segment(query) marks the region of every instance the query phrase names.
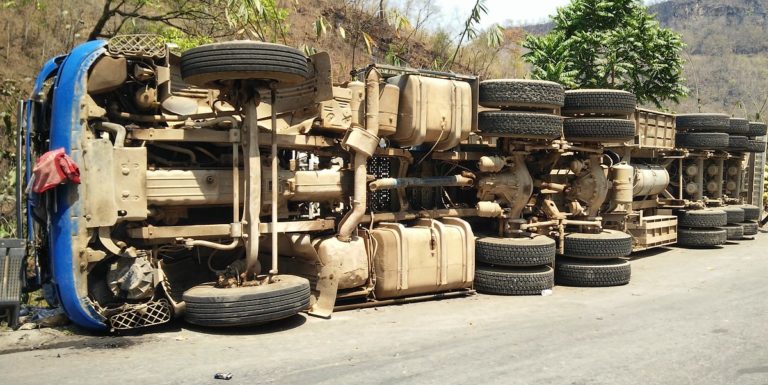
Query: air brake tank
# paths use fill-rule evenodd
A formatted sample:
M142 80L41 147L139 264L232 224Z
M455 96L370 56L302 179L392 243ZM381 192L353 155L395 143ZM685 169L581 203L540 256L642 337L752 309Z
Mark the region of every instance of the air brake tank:
M665 190L671 180L666 169L657 165L649 165L637 164L633 165L635 173L633 192L633 196L643 196L659 194Z

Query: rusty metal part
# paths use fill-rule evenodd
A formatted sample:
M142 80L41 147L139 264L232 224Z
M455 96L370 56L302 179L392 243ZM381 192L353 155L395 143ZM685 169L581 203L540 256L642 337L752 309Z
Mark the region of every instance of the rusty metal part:
M481 201L500 201L506 204L510 210L509 214L509 218L519 218L533 191L533 181L529 173L525 163L525 155L518 153L514 155L514 162L509 164L506 171L502 173L484 174L476 183L478 192L477 195Z
M252 276L261 273L261 265L258 259L259 255L259 217L261 205L261 156L259 148L259 141L257 107L260 99L254 98L246 103L246 116L247 124L245 128L247 141L244 152L247 156L245 163L246 189L245 193L247 198L247 212L245 219L246 233L244 234L246 250L246 273Z
M596 216L608 193L608 182L601 164L602 155L590 155L587 170L581 172L573 183L570 191L568 195L570 199L582 201L587 204L586 215L592 217Z
M561 220L548 220L550 221L546 221L526 223L519 225L519 229L523 231L526 231L530 229L546 227L553 226L557 226L561 224Z
M478 216L478 210L475 208L462 208L458 209L442 209L415 211L388 212L371 214L363 216L362 221L364 223L369 223L390 222L412 220L422 218L464 217Z
M567 186L563 184L550 182L540 181L542 180L538 180L534 181L534 186L539 188L543 190L551 190L555 192L562 192L566 190Z
M461 289L461 290L432 294L417 296L412 296L404 298L400 298L381 300L375 300L357 304L342 305L334 307L334 311L342 311L365 308L369 308L381 306L419 302L440 299L457 298L476 294L476 291L472 289Z
M547 218L552 219L556 219L560 220L566 218L565 214L560 211L557 206L555 202L551 199L546 198L542 200L541 210L547 215Z
M124 126L114 123L109 122L97 121L94 125L95 129L109 132L115 135L114 147L119 148L124 147L124 144L126 136L126 129Z
M197 240L189 238L187 239L183 239L184 246L189 249L191 249L194 247L202 247L211 248L217 250L233 250L239 245L240 241L239 239L233 239L229 244L224 244L203 240Z
M223 238L228 237L239 238L243 236L242 224L238 222L230 224L197 225L179 226L150 226L131 228L127 230L128 236L135 239L140 239L151 241L173 240L179 238ZM334 229L334 219L317 219L315 220L277 222L277 233L309 232L324 231ZM259 223L259 233L271 233L273 228L271 223Z
M503 210L499 204L495 202L479 201L476 206L477 210L477 215L481 217L492 218L501 217L503 214Z
M370 191L386 190L391 189L418 187L435 187L448 186L469 187L473 185L475 179L460 175L455 175L451 176L426 177L422 178L382 178L369 183L368 187Z
M272 182L271 201L271 213L272 229L271 238L272 244L271 267L269 272L270 278L278 274L278 251L277 244L278 234L277 230L278 216L278 196L279 188L277 188L278 178L278 162L277 155L278 149L277 136L276 113L275 108L270 108L272 125L271 126L271 178ZM276 105L276 85L273 81L270 86L270 106Z
M365 213L367 201L367 193L366 189L367 177L367 162L368 156L362 151L355 151L353 165L355 175L352 208L342 219L339 225L339 230L337 236L340 240L347 242L351 240L353 232L357 227ZM378 71L375 67L371 67L366 75L366 129L371 136L377 137L379 125L378 117L379 109L379 84L381 77Z
M128 137L135 140L139 140L151 142L159 142L163 141L174 142L195 142L218 143L236 143L240 142L240 134L239 130L235 130L236 134L234 135L229 131L222 131L203 128L195 129L148 128L147 129L131 128L127 134Z
M119 246L115 243L111 237L111 227L99 227L97 232L99 240L106 249L111 253L119 256L122 252L123 248Z
M480 172L488 172L492 173L501 171L507 164L507 159L503 157L497 156L482 156L479 160L477 165Z

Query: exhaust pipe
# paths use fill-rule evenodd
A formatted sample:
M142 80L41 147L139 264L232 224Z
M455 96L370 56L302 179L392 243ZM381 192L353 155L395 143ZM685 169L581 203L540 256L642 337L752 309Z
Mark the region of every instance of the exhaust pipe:
M367 136L366 142L370 143L370 138L374 138L378 143L379 117L379 84L381 77L376 67L371 67L366 74L366 97L365 106L366 110L365 127L368 135L354 135L354 131L346 138L350 148L355 149L353 162L354 172L354 187L352 209L342 219L340 223L337 238L344 242L350 242L353 233L364 216L367 203L366 199L367 189L367 160L371 154L354 145L354 139L362 139Z

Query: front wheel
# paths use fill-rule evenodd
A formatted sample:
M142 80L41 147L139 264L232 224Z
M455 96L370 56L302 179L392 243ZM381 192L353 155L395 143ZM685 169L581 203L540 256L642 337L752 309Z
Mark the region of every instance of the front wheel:
M228 80L239 80L250 79L271 80L283 84L289 85L303 82L312 75L306 58L301 51L291 47L275 44L251 41L234 41L230 42L203 45L184 52L181 57L181 73L185 82L201 87L212 88L220 88Z
M310 303L310 285L308 280L300 277L288 275L274 276L272 283L255 286L251 286L228 288L215 288L212 282L196 286L186 291L183 296L186 305L185 320L190 323L202 326L217 327L256 325L278 320L292 316L308 308Z

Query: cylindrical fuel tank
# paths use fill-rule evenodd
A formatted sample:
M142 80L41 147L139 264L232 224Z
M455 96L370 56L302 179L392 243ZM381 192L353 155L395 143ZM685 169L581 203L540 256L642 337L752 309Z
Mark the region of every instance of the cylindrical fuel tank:
M665 190L671 180L666 169L657 165L643 165L639 164L634 166L634 177L635 175L633 191L634 196L642 196L659 194Z
M611 201L615 204L631 204L633 199L634 170L633 166L623 162L611 166L610 170L611 180L613 188L613 195Z

